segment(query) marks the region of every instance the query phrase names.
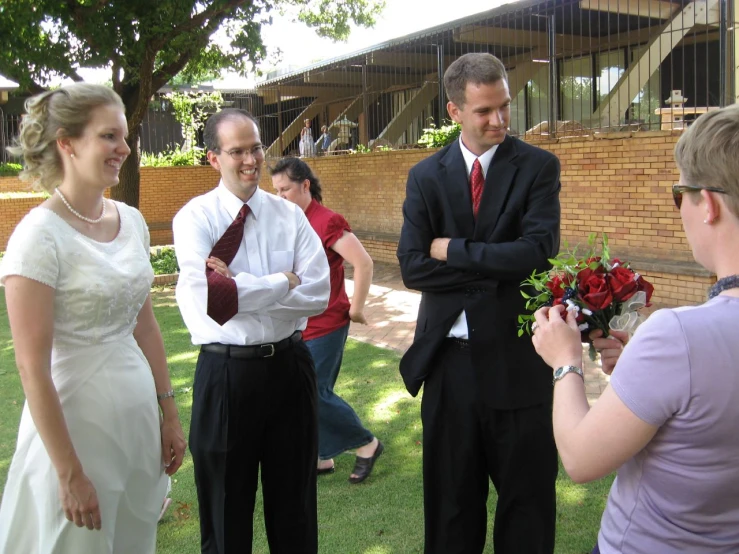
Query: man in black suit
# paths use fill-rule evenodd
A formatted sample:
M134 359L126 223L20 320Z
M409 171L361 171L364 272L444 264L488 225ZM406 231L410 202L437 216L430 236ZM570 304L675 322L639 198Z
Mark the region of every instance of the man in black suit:
M401 361L400 370L409 391L414 397L425 384L422 406L425 534L425 554L478 554L484 549L487 519L486 502L491 478L498 494L494 533L495 554L534 554L554 552L556 455L551 416L552 387L551 371L535 352L529 337L517 337L517 316L525 311L519 283L534 271L545 270L560 246L559 162L555 155L507 135L511 101L504 64L488 53L466 54L450 65L444 76L449 116L461 125L461 138L415 166L409 173L398 257L405 286L422 292L414 342Z

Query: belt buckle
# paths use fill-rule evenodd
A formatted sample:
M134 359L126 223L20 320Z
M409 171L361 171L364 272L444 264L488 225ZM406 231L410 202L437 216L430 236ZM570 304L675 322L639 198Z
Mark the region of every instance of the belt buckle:
M273 357L275 353L275 347L273 343L269 343L271 344L266 344L260 345L260 354L262 350L266 348L270 349L268 354L264 354L262 357L266 358Z

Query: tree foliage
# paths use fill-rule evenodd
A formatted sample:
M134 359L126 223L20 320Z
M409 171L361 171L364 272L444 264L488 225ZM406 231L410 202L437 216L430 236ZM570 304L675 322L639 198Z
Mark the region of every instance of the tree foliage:
M383 5L383 0L156 0L0 0L0 36L5 38L0 53L0 73L19 83L22 91L34 93L45 89L50 79L60 76L81 82L79 68L109 68L113 87L123 99L126 109L132 154L121 169L121 185L113 189L113 196L134 205L138 205L139 128L153 94L179 74L195 78L228 68L244 74L267 55L261 37L261 26L271 22L271 13L276 10L292 12L321 36L344 39L348 36L351 22L361 26L371 26ZM217 31L225 40L211 41Z

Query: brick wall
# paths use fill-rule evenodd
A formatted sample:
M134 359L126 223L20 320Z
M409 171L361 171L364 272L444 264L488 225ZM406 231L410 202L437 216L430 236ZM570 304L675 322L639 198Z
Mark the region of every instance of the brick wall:
M556 141L539 140L534 143L556 154L562 162L562 238L572 245L586 242L589 232L608 233L612 254L632 260L634 267L654 283L656 290L654 301L658 305L682 305L700 302L705 299L705 290L714 280L710 274L695 264L683 233L679 214L672 203L670 187L679 178L671 155L678 135L671 132L649 132L597 134L593 137L562 138ZM376 262L397 263L395 252L402 221L402 206L408 169L435 151L417 149L356 155L330 156L308 160L323 183L324 204L345 216ZM220 177L208 166L192 168L141 168L141 209L151 229L152 244L171 244L171 218L189 199L214 187ZM19 219L32 207L40 203L40 199L0 200L0 249L4 249L9 235ZM16 179L4 178L0 180L0 192L22 187ZM259 186L272 192L271 181L265 170Z

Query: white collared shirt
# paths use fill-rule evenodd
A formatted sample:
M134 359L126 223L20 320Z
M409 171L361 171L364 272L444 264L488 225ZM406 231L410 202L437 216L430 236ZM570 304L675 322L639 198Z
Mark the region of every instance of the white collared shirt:
M471 171L475 160L479 158L484 178L486 178L488 169L494 155L499 145L495 145L478 157L474 154L464 145L460 135L459 142L460 148L466 165L468 181L469 182ZM463 310L450 330L447 336L456 338L469 339L468 329L465 310Z
M217 188L188 202L173 219L173 231L176 254L180 269L176 292L177 302L194 344L220 343L235 345L251 345L277 342L306 327L307 317L321 313L328 304L330 288L328 262L321 242L298 206L258 188L247 203L251 211L246 217L243 241L229 268L234 275L238 293L238 313L222 327L207 315L207 286L205 261L215 244L235 219L244 203L229 191L221 182ZM300 278L301 284L290 291L285 271L294 273Z

